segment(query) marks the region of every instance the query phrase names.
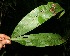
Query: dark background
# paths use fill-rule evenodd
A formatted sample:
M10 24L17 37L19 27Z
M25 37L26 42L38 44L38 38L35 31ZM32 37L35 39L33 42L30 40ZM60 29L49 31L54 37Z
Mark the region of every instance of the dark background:
M0 9L0 11L2 14L0 18L1 18L1 20L0 33L7 34L5 35L11 36L12 33L14 29L18 22L32 10L37 7L44 4L44 5L48 3L47 2L51 1L52 2L56 2L60 4L65 10L67 12L58 20L59 19L55 19L59 16L51 17L53 18L49 20L37 28L30 32L26 33L27 34L43 32L49 32L58 33L62 36L65 36L63 35L67 34L68 30L70 30L69 25L70 27L70 10L69 12L70 8L69 5L70 7L70 5L68 0L56 0L58 1L54 0L3 0L5 1L0 1L0 6L1 4ZM66 44L63 44L59 46L47 47L41 48L33 47L29 47L28 45L28 47L20 45L21 44L12 41L12 44L10 45L6 45L6 46L5 50L4 47L1 51L0 49L0 55L5 51L7 52L3 55L6 56L47 56L45 55L50 56L70 56L69 52L70 54L70 48L69 50L70 46L69 48L70 41L68 40Z

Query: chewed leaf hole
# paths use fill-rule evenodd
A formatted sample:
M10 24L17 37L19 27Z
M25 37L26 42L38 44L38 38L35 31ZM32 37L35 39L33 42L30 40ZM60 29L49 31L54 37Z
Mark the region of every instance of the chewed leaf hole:
M22 37L25 38L29 38L27 37Z
M38 17L37 15L36 17Z
M40 12L44 12L42 9Z

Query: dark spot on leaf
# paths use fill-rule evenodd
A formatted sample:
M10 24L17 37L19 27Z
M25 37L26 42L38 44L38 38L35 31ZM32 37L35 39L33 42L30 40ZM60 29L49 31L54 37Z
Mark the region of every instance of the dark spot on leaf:
M27 37L22 37L25 38L29 38Z
M36 15L36 17L37 17L37 16Z
M44 12L42 9L40 12Z

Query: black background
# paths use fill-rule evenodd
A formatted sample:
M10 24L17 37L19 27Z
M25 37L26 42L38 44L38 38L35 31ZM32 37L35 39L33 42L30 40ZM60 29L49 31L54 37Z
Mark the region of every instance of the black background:
M2 1L0 2L4 4L3 6L1 3L2 8L1 11L3 10L3 16L1 18L1 28L0 26L1 30L0 33L7 34L5 35L11 36L12 33L14 29L18 22L32 10L37 7L43 4L47 4L47 2L51 1L59 3L66 11L66 12L59 20L55 18L57 18L57 16L53 17L51 17L53 18L49 20L37 28L30 32L26 33L27 34L43 32L48 32L59 33L62 37L65 33L65 29L69 29L69 26L70 24L67 24L70 22L69 19L69 14L70 16L69 12L69 8L70 10L69 5L69 1L67 0L68 1L64 0L56 0L58 1L54 0L4 0L6 1ZM65 50L65 47L68 48L69 44L68 42L65 46L64 48L64 45L49 47L40 48L34 47L29 47L28 45L28 47L20 45L21 44L12 41L12 44L10 45L6 45L6 46L5 50L4 48L0 51L0 55L1 54L5 51L7 52L3 55L6 56L46 56L44 55L53 56L65 56L63 55L68 56L69 55L69 51ZM10 3L11 3L11 6L7 4ZM9 6L6 6L7 5Z

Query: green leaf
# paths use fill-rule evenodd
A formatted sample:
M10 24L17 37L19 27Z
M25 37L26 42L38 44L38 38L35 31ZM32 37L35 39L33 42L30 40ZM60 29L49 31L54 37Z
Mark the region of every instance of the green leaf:
M11 40L19 43L26 46L32 46L43 47L48 46L59 45L65 42L64 38L63 40L62 40L60 35L51 33L41 33L37 34L24 35L24 34L30 31L31 31L42 24L46 21L50 19L50 18L54 16L58 13L64 10L58 3L48 2L48 4L46 5L42 5L36 8L29 13L23 18L22 19L15 28L11 36ZM63 12L62 14L60 14L59 18L64 14ZM22 38L24 37L29 37L27 38ZM24 36L22 36L23 34Z
M48 2L48 4L46 5L42 5L36 8L26 15L18 24L15 28L11 36L13 38L17 37L21 35L23 35L28 32L34 29L39 26L43 23L49 19L54 16L55 12L57 14L59 12L63 10L64 10L58 3ZM53 3L54 4L56 4L55 9L52 8ZM50 11L51 10L53 11Z
M26 35L15 38L11 38L11 40L15 40L14 41L26 46L30 46L43 47L48 46L59 45L65 42L64 38L63 40L62 38L59 34L47 33L40 33L38 34L34 34ZM24 37L28 37L29 38L24 38ZM22 41L21 42L21 40L22 40Z
M59 18L65 13L65 9L60 15Z

